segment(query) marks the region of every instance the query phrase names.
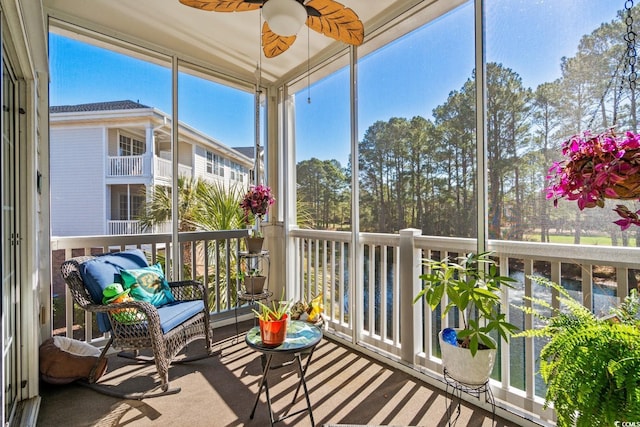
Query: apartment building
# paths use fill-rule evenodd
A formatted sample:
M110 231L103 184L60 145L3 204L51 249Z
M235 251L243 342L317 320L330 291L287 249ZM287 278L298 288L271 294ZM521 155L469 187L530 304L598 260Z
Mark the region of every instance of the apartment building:
M170 115L155 108L129 100L50 107L51 193L51 218L52 236L136 234L147 232L162 232L170 229L143 230L137 219L149 189L155 186L170 186L172 177L172 126ZM178 175L195 179L200 178L226 186L248 186L254 166L253 147L233 148L183 123L178 124Z

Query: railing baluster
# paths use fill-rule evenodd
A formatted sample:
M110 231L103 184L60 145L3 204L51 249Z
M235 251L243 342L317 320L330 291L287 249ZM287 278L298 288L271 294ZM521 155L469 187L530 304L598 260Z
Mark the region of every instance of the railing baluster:
M582 290L583 305L590 310L593 310L593 279L592 273L593 269L591 264L583 264L581 270Z
M400 314L399 310L400 304L399 298L400 292L400 283L399 274L395 274L392 276L393 284L393 293L394 297L393 299L392 314L393 342L394 346L400 346L400 323L399 318ZM399 266L400 254L400 247L394 247L394 266ZM419 330L414 332L414 334L419 334Z
M328 255L328 244L327 240L323 239L322 242L322 277L320 290L315 293L313 297L315 297L318 295L323 295L322 302L324 305L324 295L327 295L328 291L328 286L327 284L329 279L327 275Z
M331 240L330 245L330 254L329 269L330 273L328 285L328 290L330 298L329 304L326 306L329 311L328 316L333 321L337 320L336 316L335 301L337 279L336 270L336 258L337 242Z
M313 296L318 292L318 286L320 282L319 274L320 270L319 267L320 261L319 257L320 253L320 240L315 238L314 243L314 267L313 284L313 288L310 287L307 292L307 296L306 301L310 301Z
M383 244L380 248L380 302L379 312L380 314L380 336L383 341L387 339L387 307L388 303L387 298L387 288L389 285L387 279L387 246Z
M351 313L349 313L349 320L347 320L345 310L345 281L344 283L345 264L348 260L344 257L346 242L340 242L340 251L339 274L339 281L338 279L339 287L339 324L342 326L348 326L352 324L351 317ZM352 292L349 296L352 298Z
M525 367L525 390L527 398L533 400L535 393L535 354L534 339L528 336L525 340ZM533 260L529 259L524 261L524 272L525 276L524 283L524 294L528 297L533 297L532 281L528 278L533 272ZM525 322L524 327L528 330L533 328L533 314L527 313L524 318ZM526 305L530 307L531 305L529 301Z
M510 323L510 289L507 287L503 287L501 291L501 301L502 303L501 312L505 314L505 320ZM502 363L500 369L501 377L501 381L503 389L507 389L510 385L510 363ZM509 268L509 259L506 255L499 258L499 267L501 276L509 276L510 273ZM501 341L500 345L501 357L501 361L510 361L510 344Z

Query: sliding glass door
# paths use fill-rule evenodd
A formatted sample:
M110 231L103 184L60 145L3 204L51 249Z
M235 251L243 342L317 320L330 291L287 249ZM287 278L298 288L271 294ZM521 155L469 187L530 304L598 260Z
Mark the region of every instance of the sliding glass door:
M0 189L2 203L1 236L3 247L9 249L2 252L0 269L2 280L2 376L4 380L3 389L3 423L9 420L15 408L18 394L18 378L19 368L17 322L19 308L18 301L19 279L18 271L19 259L19 214L18 210L19 202L19 157L17 123L19 113L17 91L17 81L3 49L2 54L2 80L1 85L2 105L1 126L2 136L1 161L2 167Z

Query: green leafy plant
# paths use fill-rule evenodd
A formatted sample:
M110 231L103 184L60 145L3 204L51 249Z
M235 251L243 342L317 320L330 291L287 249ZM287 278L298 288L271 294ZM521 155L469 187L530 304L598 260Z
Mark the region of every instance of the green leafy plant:
M262 273L260 269L256 268L252 268L247 270L241 270L238 274L238 279L243 280L247 277L258 277L262 276Z
M560 309L554 309L549 302L534 297L524 297L533 305L518 308L540 320L543 326L522 332L513 337L545 337L549 339L542 349L540 355L540 373L547 386L545 409L552 401L557 414L557 426L567 426L590 427L619 425L623 422L636 422L640 420L640 322L637 316L640 306L637 290L633 290L618 307L611 310L612 315L599 318L577 301L572 298L564 288L544 277L530 276L531 281L556 290ZM541 307L551 312L550 317L541 313Z
M424 259L424 265L428 268L428 272L419 277L423 282L423 288L414 299L414 304L423 297L433 311L441 304L445 293L448 297L449 303L441 309L443 318L454 307L458 309L463 329L456 335L463 340L462 346L469 348L474 357L482 344L488 348L497 348L489 335L494 330L508 342L510 334L518 330L516 326L506 321L506 315L500 312L501 299L499 293L501 286L513 287L510 284L516 280L499 274L497 264L491 257L492 252L485 252L476 255L472 253L456 258L458 262L454 262L448 257L441 261L429 259Z
M287 316L291 307L292 303L291 301L272 301L270 306L259 301L255 301L258 304L259 310L252 309L257 318L263 321L268 321L281 320Z

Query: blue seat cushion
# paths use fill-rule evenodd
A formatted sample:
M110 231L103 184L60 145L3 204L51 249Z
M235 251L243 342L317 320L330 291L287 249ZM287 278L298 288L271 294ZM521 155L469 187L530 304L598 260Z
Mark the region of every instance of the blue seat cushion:
M95 304L101 304L102 302L104 288L109 285L117 282L122 284L121 271L125 269L134 269L147 267L148 263L144 253L138 249L130 250L98 256L81 264L80 269L80 274L89 293ZM98 313L97 318L98 327L102 333L109 331L111 327L106 313Z
M165 334L177 326L204 310L204 304L203 300L195 300L193 301L180 301L171 303L158 308L158 313L160 318L161 328L164 334Z

